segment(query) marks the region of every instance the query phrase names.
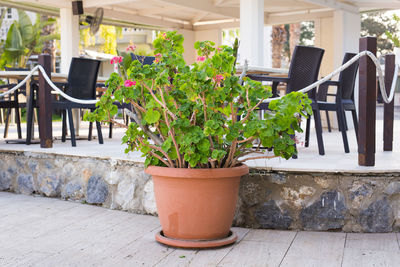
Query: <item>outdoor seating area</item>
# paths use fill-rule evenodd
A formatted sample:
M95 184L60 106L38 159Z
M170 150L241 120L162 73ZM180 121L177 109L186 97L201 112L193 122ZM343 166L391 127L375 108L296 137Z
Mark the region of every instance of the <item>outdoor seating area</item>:
M228 0L120 0L116 1L102 0L0 0L0 136L0 225L0 266L367 266L399 266L400 260L400 88L400 2L396 0L379 1L343 0Z

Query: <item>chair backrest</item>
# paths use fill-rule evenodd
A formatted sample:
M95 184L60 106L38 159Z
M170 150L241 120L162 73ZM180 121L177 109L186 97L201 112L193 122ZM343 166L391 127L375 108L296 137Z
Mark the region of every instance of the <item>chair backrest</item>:
M290 64L288 77L290 79L287 85L287 94L293 91L297 91L317 81L320 67L322 59L324 53L324 49L319 48L315 47L305 46L296 46L293 53L292 59ZM309 93L310 98L315 98L315 90L311 90Z
M84 58L77 58L73 57L71 63L68 76L68 83L66 91L67 94L75 98L84 99L96 99L96 85L100 62L99 60L90 59Z
M341 98L344 99L354 99L354 89L358 68L359 64L359 60L357 60L347 68L340 73L339 78L341 94ZM344 64L347 62L357 54L353 53L345 53L342 64Z
M140 60L138 61L142 63L142 65L150 65L154 62L155 58L156 57L150 56L144 56L136 55L132 53L131 52L131 57L133 61L136 60Z

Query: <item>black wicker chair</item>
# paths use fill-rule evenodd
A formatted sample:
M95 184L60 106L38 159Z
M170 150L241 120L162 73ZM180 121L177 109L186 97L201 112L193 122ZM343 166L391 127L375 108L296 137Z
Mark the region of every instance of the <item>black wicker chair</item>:
M347 136L347 123L345 113L345 111L351 111L352 113L353 121L356 134L356 138L358 138L358 121L356 112L356 108L354 100L354 89L359 62L357 59L351 66L344 70L340 73L338 81L328 81L321 85L323 88L322 94L334 96L336 97L335 102L319 101L312 103L314 109L314 106L320 110L331 111L335 111L337 115L339 130L341 131L343 140L345 153L349 153L349 148ZM330 86L334 86L338 88L337 89L336 94L325 93L326 88ZM347 62L357 54L353 53L346 53L343 60L343 64ZM307 126L306 133L306 140L305 145L308 146L309 140L309 133L310 129ZM318 90L318 94L320 94L320 87ZM320 97L316 99L323 98Z
M279 96L277 92L277 86L281 83L286 83L286 93L288 93L302 89L317 81L320 67L324 51L323 49L315 47L303 46L296 46L294 50L289 69L288 77L274 77L262 75L253 75L249 74L248 77L254 80L272 82L272 88L273 96ZM313 105L313 113L315 120L316 133L317 137L319 152L320 156L325 154L322 136L322 128L319 110L317 105ZM316 99L315 88L308 93L309 99ZM268 104L260 104L260 109L264 110L268 109ZM307 120L307 121L309 125L309 120Z
M100 62L100 61L91 59L81 58L72 58L67 81L66 83L54 83L59 87L63 86L65 93L72 97L79 99L90 100L96 99L96 84ZM66 116L68 113L68 118L70 130L71 142L72 146L76 147L76 142L74 126L72 113L72 109L89 109L93 111L96 107L95 104L79 104L60 97L60 99L52 102L53 109L57 110L61 110L62 118L62 142L66 142L67 126L67 121ZM103 140L100 122L96 122L99 143L103 145ZM91 138L92 123L89 124L89 141ZM32 113L29 114L32 116ZM32 121L32 118L29 120Z
M22 139L21 125L21 121L20 108L26 108L26 102L20 102L19 97L21 94L26 96L26 87L27 86L23 85L11 95L7 96L0 100L0 108L3 108L7 110L7 113L5 117L5 121L4 138L7 138L8 134L9 125L10 119L10 115L13 108L15 111L15 119L17 127L18 139ZM23 68L10 68L6 67L5 70L10 71L25 71L29 69ZM9 80L7 85L0 85L0 88L5 88L10 89L17 84L11 84ZM21 80L17 80L18 84Z
M151 56L144 56L136 55L132 53L130 54L133 61L136 60L137 60L143 64L141 65L151 65L155 59L155 57Z

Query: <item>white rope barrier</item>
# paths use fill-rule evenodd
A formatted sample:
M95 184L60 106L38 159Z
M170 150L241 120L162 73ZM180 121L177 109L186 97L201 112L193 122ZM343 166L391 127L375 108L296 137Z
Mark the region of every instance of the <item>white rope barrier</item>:
M15 86L7 91L0 94L0 97L3 97L8 95L12 93L18 89L25 84L28 80L38 68L40 66L35 66L31 71L24 79Z
M78 99L70 96L65 93L54 84L51 80L46 73L46 72L42 66L40 65L39 65L35 67L39 67L38 69L42 72L43 76L48 84L53 88L53 90L69 101L81 104L95 104L100 100L88 100Z
M350 66L361 57L365 55L369 56L375 64L378 74L379 83L382 97L385 103L390 103L393 99L396 86L397 78L399 70L399 66L397 63L395 66L394 75L392 83L389 98L387 95L384 80L383 72L378 60L372 52L368 51L362 51L352 58L347 62L338 68L328 75L323 78L304 88L298 92L306 93L315 88L321 84L331 79L331 78ZM268 103L274 100L280 99L282 97L277 97L273 98L270 98L263 101L264 103Z
M393 99L396 86L397 78L399 70L399 65L397 64L395 65L394 76L391 86L390 94L387 96L384 80L383 72L380 65L378 60L374 54L369 51L362 51L355 56L343 65L335 70L331 73L323 78L308 86L298 91L305 93L309 91L323 83L331 79L331 78L350 66L361 57L365 55L369 56L375 64L378 74L379 82L381 93L383 99L386 103L390 103ZM100 100L90 100L78 99L70 96L65 93L54 84L48 76L45 70L41 65L36 65L31 71L24 79L15 86L7 91L0 94L0 97L3 97L12 93L26 83L31 76L37 71L41 71L46 81L51 87L54 91L69 101L81 104L95 104ZM241 81L246 73L248 68L248 63L246 59L242 73L239 80ZM263 101L264 103L268 103L274 100L282 98L280 97L276 97L274 98L270 98Z
M46 72L42 66L40 65L36 65L24 79L15 86L7 91L0 94L0 97L3 97L12 93L16 90L18 89L25 84L32 75L37 71L41 71L46 81L52 88L52 89L66 99L70 100L69 101L81 104L94 104L98 102L100 100L90 100L78 99L70 96L65 93L54 84L48 76Z

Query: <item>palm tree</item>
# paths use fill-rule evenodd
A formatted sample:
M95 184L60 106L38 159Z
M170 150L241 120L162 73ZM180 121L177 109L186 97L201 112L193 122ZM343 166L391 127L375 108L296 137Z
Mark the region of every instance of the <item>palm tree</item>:
M52 63L52 69L55 70L56 54L56 48L55 39L49 39L43 43L43 46L42 53L51 55ZM54 23L50 24L48 24L42 28L41 36L50 36L54 35L56 29ZM49 21L49 17L46 15L41 15L40 19L42 23L43 22Z
M289 38L290 54L290 58L293 53L295 46L299 44L300 40L301 27L301 23L294 23L289 25Z
M7 65L14 67L25 67L28 59L33 54L41 54L45 43L51 40L60 39L59 34L53 34L43 35L42 33L42 29L47 26L55 23L55 19L49 18L43 22L38 14L34 25L31 21L25 11L18 10L18 21L14 21L9 29L4 46L4 52L1 56L0 61L0 66L3 67Z
M286 31L284 25L274 25L272 29L271 39L272 51L272 67L275 68L280 68L281 66L282 56L285 40L286 42Z

